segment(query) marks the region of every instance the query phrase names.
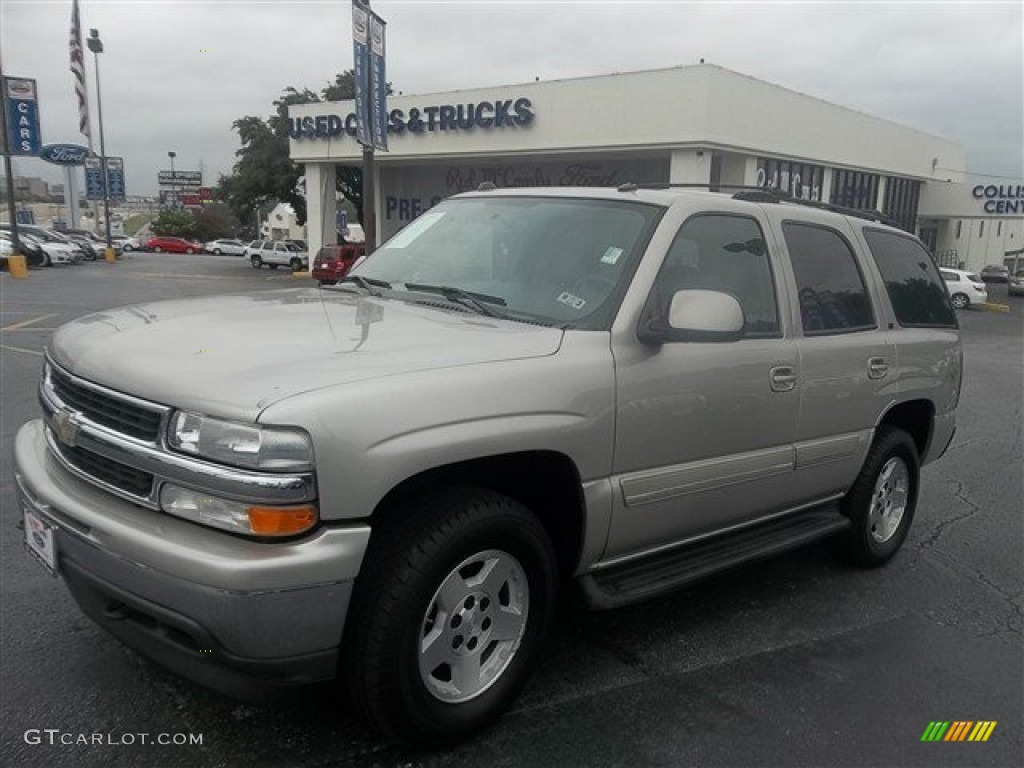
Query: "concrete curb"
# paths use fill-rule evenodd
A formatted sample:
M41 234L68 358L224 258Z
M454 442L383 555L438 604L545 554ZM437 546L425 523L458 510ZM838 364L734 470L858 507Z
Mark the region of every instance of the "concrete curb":
M980 305L980 308L986 311L993 312L1008 313L1010 309L1009 305L1003 304L997 304L988 302Z
M299 271L297 272L292 272L291 276L294 278L308 278L310 274L309 271Z

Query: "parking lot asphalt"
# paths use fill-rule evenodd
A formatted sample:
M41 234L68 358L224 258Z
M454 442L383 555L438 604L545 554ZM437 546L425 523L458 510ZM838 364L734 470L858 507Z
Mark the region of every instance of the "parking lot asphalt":
M35 271L24 281L0 275L0 433L0 765L321 766L1015 766L1023 764L1024 487L1021 412L1024 400L1024 301L992 285L992 302L1008 305L1009 312L961 312L966 372L955 440L944 458L925 469L918 513L904 549L886 568L855 571L834 561L824 547L815 546L743 569L656 601L612 612L587 613L568 595L540 667L515 707L491 729L463 746L423 753L376 741L330 695L317 691L293 705L268 707L234 702L176 677L128 650L82 616L62 585L24 552L11 468L11 443L17 427L38 414L35 393L42 351L54 327L87 312L140 301L312 285L308 277L252 269L235 257L132 254L116 265L97 263ZM933 720L997 722L987 743L921 742L922 733ZM200 735L202 744L141 743L163 734Z

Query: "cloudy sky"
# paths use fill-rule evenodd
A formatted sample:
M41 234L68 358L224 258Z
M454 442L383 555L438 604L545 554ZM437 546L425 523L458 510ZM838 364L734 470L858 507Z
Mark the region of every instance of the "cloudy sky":
M994 181L1024 177L1024 2L1001 2L699 2L620 0L614 2L499 0L374 0L373 7L388 23L388 77L396 91L412 94L676 66L705 61L960 142L966 148L969 171L993 175ZM175 151L178 170L203 169L206 182L230 171L239 143L230 123L243 115L269 115L273 99L288 85L319 90L335 73L351 67L350 4L344 0L80 0L84 35L98 27L106 49L100 58L107 153L125 157L128 194L155 194L157 170L168 167L167 150ZM0 36L4 73L38 79L44 142L85 142L77 130L77 106L67 59L71 0L0 0ZM60 181L61 170L38 159L17 159L14 173ZM86 55L96 137L95 84L91 53Z

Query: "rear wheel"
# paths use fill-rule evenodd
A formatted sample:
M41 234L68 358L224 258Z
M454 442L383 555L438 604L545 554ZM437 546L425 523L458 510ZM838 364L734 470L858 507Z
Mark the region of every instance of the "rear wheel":
M970 299L964 294L958 293L952 296L952 300L953 306L957 309L967 309L970 305Z
M154 252L159 253L160 253L163 251L162 247L158 246L154 247Z
M133 246L127 243L125 243L121 249L125 252L130 252L133 250Z
M842 503L842 509L851 521L851 527L836 539L841 554L851 563L864 567L877 567L887 562L900 548L907 535L915 513L919 479L919 459L915 443L908 433L898 429L884 426L879 428L860 473Z
M297 258L292 258L290 261L290 266L292 270L296 272L302 270L303 266L301 259Z
M193 248L190 247L185 249L185 253L188 254L194 254L194 252L195 252Z
M260 269L263 265L261 257L257 255L253 255L250 259L251 266L255 269Z
M219 248L215 248L213 252L216 255L222 255L222 250Z
M342 679L348 681L357 710L374 726L389 735L421 743L442 744L458 740L484 727L505 709L526 682L553 617L556 598L556 564L550 540L542 524L521 503L483 489L454 488L411 502L409 508L376 526L354 594L342 650Z

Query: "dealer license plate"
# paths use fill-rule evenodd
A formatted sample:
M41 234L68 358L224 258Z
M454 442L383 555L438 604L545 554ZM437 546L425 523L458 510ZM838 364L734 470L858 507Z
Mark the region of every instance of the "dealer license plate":
M56 575L56 542L53 529L37 515L28 509L23 509L25 542L28 549L52 574Z

